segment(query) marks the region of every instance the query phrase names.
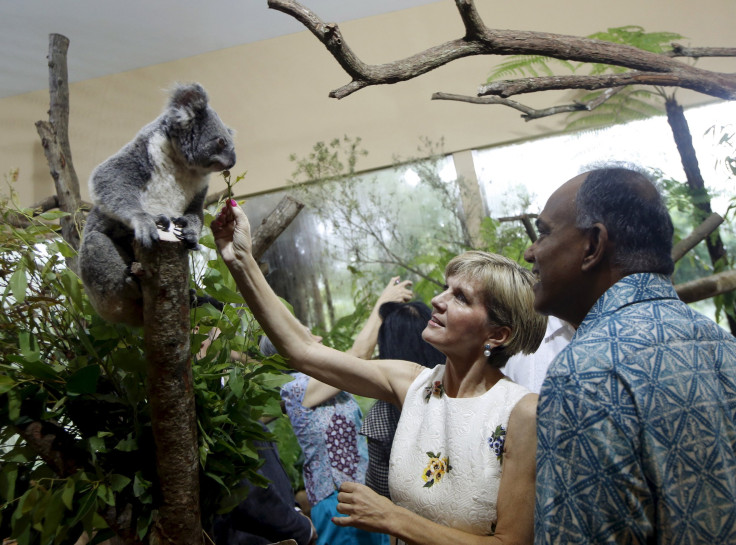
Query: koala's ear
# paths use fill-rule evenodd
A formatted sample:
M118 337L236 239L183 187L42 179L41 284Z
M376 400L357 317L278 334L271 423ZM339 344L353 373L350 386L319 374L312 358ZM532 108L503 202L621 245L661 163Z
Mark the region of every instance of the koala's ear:
M177 85L172 92L169 104L169 109L173 112L175 120L182 124L186 124L195 118L201 112L206 110L208 102L208 95L202 86L196 83L185 85Z

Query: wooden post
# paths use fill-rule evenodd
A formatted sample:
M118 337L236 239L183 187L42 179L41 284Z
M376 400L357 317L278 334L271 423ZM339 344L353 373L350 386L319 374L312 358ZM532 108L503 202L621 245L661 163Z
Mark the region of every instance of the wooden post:
M159 510L160 517L153 530L160 544L201 545L203 540L199 499L199 467L196 417L190 354L190 328L188 250L178 241L162 240L150 250L136 249L136 256L143 270L141 277L144 309L144 340L148 369L148 389L153 432L156 449L156 464L162 498L162 504Z

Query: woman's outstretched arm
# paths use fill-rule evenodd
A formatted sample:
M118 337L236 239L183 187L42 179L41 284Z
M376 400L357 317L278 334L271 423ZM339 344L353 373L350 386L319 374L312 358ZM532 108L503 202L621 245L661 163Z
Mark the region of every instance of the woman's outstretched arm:
M400 277L394 277L384 289L380 295L363 327L357 335L351 348L345 352L363 359L370 359L377 343L378 332L382 321L379 310L382 305L387 302L405 302L410 300L412 296L410 281L400 281ZM303 407L311 408L319 405L330 399L343 390L327 384L312 377L309 381L302 402Z
M269 286L251 252L250 226L247 217L234 200L229 200L211 225L213 234L218 250L234 279L249 308L279 352L287 358L292 367L334 387L359 395L384 400L401 406L409 386L423 368L413 362L382 360L372 362L329 348L317 342L304 326L289 312Z

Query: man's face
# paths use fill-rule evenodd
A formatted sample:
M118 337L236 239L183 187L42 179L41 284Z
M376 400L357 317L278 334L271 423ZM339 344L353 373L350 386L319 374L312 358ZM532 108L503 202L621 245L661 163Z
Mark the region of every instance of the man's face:
M537 276L537 282L534 286L535 300L534 305L536 310L542 314L556 316L577 325L585 315L588 309L581 310L580 298L583 290L581 265L587 249L587 238L584 232L575 227L575 196L585 177L581 175L567 182L551 195L537 221L539 237L527 250L524 256L527 261L533 264L532 272Z

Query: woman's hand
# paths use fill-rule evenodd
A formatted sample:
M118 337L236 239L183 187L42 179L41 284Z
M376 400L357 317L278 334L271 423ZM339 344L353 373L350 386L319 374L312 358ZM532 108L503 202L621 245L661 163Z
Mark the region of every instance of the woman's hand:
M407 302L411 300L413 296L413 293L411 289L412 282L408 280L403 281L402 282L398 276L392 278L381 294L379 296L376 304L376 308L380 307L381 304L388 302Z
M235 200L230 199L210 225L218 251L226 264L236 262L252 252L252 247L249 222L245 214Z
M338 526L352 526L364 530L382 533L389 533L389 515L395 509L399 509L387 498L380 495L365 485L353 482L344 482L339 488L337 511L345 516L333 517L332 522Z

